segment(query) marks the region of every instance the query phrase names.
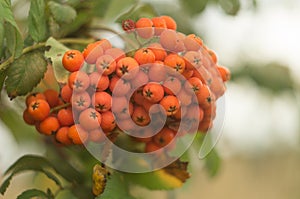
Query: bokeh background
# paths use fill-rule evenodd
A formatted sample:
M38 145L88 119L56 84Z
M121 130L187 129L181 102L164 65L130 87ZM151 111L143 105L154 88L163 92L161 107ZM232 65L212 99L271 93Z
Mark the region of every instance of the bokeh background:
M184 187L178 190L170 192L157 191L153 192L137 187L132 190L133 194L146 196L142 198L195 199L283 199L300 199L300 155L299 151L300 141L299 115L300 111L299 101L300 81L300 0L294 0L158 0L142 0L145 4L150 4L158 14L167 14L175 18L179 25L179 31L186 33L194 32L201 36L208 47L216 51L219 59L219 63L228 67L232 73L232 80L227 84L226 103L226 114L222 136L218 143L216 148L221 159L218 171L212 175L206 170L203 160L199 160L195 154L192 163L192 177ZM35 134L32 128L22 125L20 113L14 109L6 109L0 105L0 173L4 172L16 159L24 154L43 154L45 150L43 145L39 143L40 136ZM15 178L5 198L14 198L16 193L37 180L28 174ZM27 15L28 1L20 1L14 0L16 18L20 19ZM130 4L121 4L123 11L130 8ZM108 20L107 24L118 30L118 26ZM9 103L2 92L3 104ZM119 14L115 7L107 9L116 9L114 14Z

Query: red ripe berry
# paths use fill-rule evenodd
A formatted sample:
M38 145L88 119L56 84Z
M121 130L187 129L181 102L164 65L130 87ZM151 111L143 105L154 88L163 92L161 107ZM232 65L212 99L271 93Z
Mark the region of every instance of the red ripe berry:
M129 19L122 21L122 27L124 31L129 32L133 31L135 28L135 22L133 20Z

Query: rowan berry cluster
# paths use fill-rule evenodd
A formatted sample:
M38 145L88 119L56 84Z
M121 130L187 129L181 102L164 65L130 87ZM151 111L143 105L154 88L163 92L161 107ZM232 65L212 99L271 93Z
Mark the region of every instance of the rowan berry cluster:
M64 144L83 144L89 142L103 142L112 131L127 132L135 141L145 143L145 152L152 152L167 146L178 136L183 136L188 133L205 132L212 127L213 121L216 115L216 100L224 94L225 90L224 84L230 77L230 71L225 67L218 65L216 54L205 46L200 38L193 34L185 35L176 31L177 26L175 21L169 16L151 18L141 18L137 21L127 20L123 22L123 29L129 34L134 34L142 39L147 39L146 43L132 53L125 53L122 49L113 47L109 41L105 39L89 44L82 52L75 50L69 50L63 55L62 63L65 69L70 72L67 83L61 87L60 91L48 90L42 93L30 94L26 100L27 108L24 112L24 119L27 124L34 125L39 132L46 135L55 135L56 140ZM184 122L184 126L179 127Z

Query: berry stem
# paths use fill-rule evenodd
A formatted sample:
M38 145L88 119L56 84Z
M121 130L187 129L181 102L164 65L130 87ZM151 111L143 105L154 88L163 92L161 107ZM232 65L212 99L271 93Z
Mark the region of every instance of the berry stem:
M109 27L97 24L96 24L89 29L94 30L98 30L107 31L117 35L124 41L128 43L133 49L137 49L138 47L135 43L134 41L133 41L129 38L121 34L117 31Z
M63 39L58 39L57 41L64 44L68 43L69 44L79 44L86 45L94 41L94 39L76 38L65 38ZM46 46L46 42L41 42L27 47L22 50L22 55L32 51ZM0 64L0 72L3 71L9 67L9 65L16 59L12 56L7 59L7 60Z
M58 111L62 109L70 106L70 103L66 103L55 107L51 109L50 113L52 113Z

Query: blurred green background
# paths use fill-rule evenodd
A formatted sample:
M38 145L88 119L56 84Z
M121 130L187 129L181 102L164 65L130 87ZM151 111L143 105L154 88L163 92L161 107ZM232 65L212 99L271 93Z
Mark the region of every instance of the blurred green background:
M241 199L296 199L300 198L300 187L299 120L299 109L300 45L300 0L147 0L143 0L139 3L144 6L141 10L142 15L165 14L172 16L178 23L179 31L186 33L196 33L200 35L206 45L217 53L220 64L228 67L232 73L232 80L227 84L226 103L226 116L221 138L216 147L222 159L218 173L212 178L205 170L204 163L195 156L191 163L193 166L192 177L183 188L172 192L149 191L138 187L132 190L135 195L142 195L146 198L199 199ZM0 169L1 173L13 162L24 153L44 154L43 145L38 142L43 138L33 133L33 128L22 125L21 117L18 116L18 109L5 109L4 105L10 104L2 92L2 104L0 110L0 130L1 134L0 145ZM113 0L108 4L100 0L98 13L102 22L118 30L121 28L113 21L120 13L131 9L136 1L132 0L119 1ZM14 181L5 198L14 198L17 192L32 182L32 178L22 176ZM23 18L27 16L28 0L15 1L13 3L16 17L22 30ZM101 1L106 7L101 6Z

